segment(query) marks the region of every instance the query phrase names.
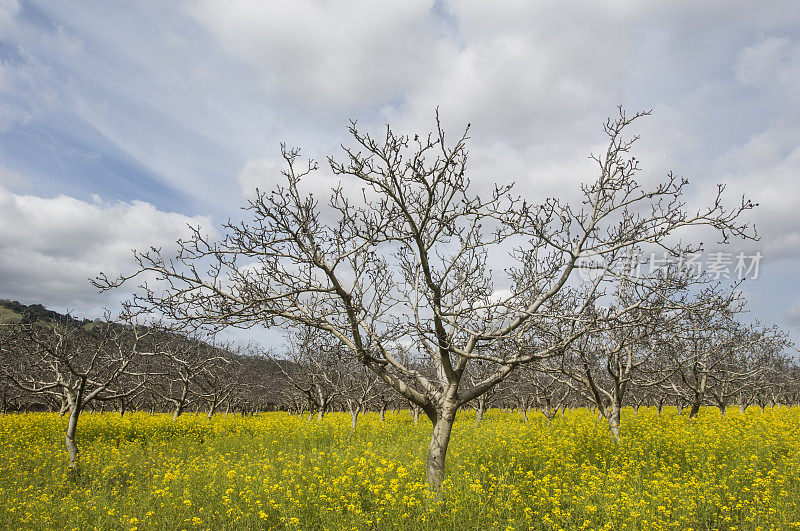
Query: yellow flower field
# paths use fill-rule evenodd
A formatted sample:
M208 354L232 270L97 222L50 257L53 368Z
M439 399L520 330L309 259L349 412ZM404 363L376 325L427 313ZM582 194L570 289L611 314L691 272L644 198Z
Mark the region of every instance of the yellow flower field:
M716 410L705 409L694 422L669 409L660 416L653 410L625 411L621 443L617 444L591 412L580 409L548 423L540 416L525 424L517 413L490 412L479 427L474 427L474 412L458 419L449 450L446 479L439 493L429 490L424 481L424 459L431 429L427 421L414 426L408 413L388 414L383 425L376 414L368 414L353 433L346 414L330 414L322 423L283 413L268 413L251 417L184 415L175 423L168 415L128 414L84 414L79 424L80 471L73 475L68 471L63 439L65 420L52 413L0 416L0 529L189 529L673 529L679 530L800 529L800 408L761 411L753 407L744 414L731 410L723 419Z

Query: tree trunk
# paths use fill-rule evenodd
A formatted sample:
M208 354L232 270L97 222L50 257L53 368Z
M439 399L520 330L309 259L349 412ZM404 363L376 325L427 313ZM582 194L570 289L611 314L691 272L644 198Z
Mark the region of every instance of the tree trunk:
M689 416L689 418L696 418L700 408L705 398L705 392L707 384L707 380L708 376L707 372L703 372L699 380L698 385L694 393L693 401Z
M324 408L320 408L318 411L318 416L317 414L318 421L322 421L324 418L325 412Z
M445 459L455 416L453 412L444 414L440 413L433 425L433 431L427 456L426 473L426 477L430 486L436 490L440 488L444 475Z
M76 400L70 411L65 438L66 446L70 461L69 468L74 471L77 467L78 455L78 448L75 439L77 424L80 413L80 408L79 401Z
M556 413L556 412L551 410L550 404L546 402L545 403L541 408L541 412L545 417L548 423L553 419Z
M689 418L692 419L696 418L697 415L701 406L702 401L702 397L700 395L696 395L695 400L693 401L689 415Z
M613 403L611 404L608 418L609 426L610 431L613 437L619 442L620 438L620 408L618 404Z
M476 417L475 426L479 425L483 418L486 406L485 400L482 400L483 397L478 397L478 406L476 410Z
M380 420L382 423L385 422L385 417L386 407L384 406L382 406L380 410Z
M352 410L350 411L351 421L351 430L355 430L357 426L357 422L359 414L359 410L355 409L357 410Z

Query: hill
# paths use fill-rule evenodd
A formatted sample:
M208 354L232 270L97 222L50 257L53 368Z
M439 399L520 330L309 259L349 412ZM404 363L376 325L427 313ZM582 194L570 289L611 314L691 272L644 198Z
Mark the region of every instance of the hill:
M91 329L94 321L87 319L79 319L71 315L65 315L49 309L40 304L26 305L19 302L5 299L0 299L0 324L20 322L32 323L33 322L45 322L62 321L66 319L70 320L82 328Z

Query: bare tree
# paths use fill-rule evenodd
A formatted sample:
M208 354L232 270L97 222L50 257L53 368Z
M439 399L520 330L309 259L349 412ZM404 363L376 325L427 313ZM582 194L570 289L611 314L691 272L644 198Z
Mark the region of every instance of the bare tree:
M528 413L537 401L537 389L533 382L538 373L532 364L522 367L516 371L505 380L506 386L505 393L506 399L522 416L525 422L529 421Z
M735 326L734 315L741 308L705 306L693 308L684 312L675 326L678 330L673 340L673 347L668 351L673 363L678 369L676 377L668 379L669 391L690 405L689 418L695 418L707 398L707 388L711 383L708 376L724 366L727 355L723 344L730 342L729 335Z
M10 382L5 379L0 379L0 414L5 414L9 412L18 411L22 410L26 401L25 392L17 387L10 384ZM2 339L0 339L0 344L2 344ZM0 338L2 338L1 333Z
M338 344L330 341L328 337L320 335L312 327L301 327L288 340L288 356L272 358L291 387L306 399L309 407L309 420L316 410L318 417L318 421L322 420L343 388L340 353Z
M732 309L723 307L695 309L682 314L679 334L672 352L673 362L678 365L677 377L671 378L668 382L670 392L691 406L688 418L695 418L703 405L709 403L718 407L723 415L728 405L734 400L744 409L756 400L759 392L768 380L768 372L780 358L782 352L789 344L784 334L775 328L767 328L759 324L746 326L734 319L741 306Z
M486 362L482 360L478 360L478 362L470 366L466 372L466 380L465 391L481 383L497 371L497 367L495 363ZM475 425L478 425L483 419L485 413L500 396L500 386L496 385L482 394L474 398L470 404L476 413Z
M622 407L631 389L655 388L663 384L678 369L663 365L676 332L674 323L687 311L697 306L717 304L718 300L711 289L703 291L698 297L692 295L691 289L706 280L675 267L666 267L650 277L623 275L613 293L608 293L588 310L598 326L573 344L561 360L560 369L554 373L563 375L562 381L594 405L608 422L611 434L618 440L620 436L620 416Z
M392 388L385 384L381 379L376 382L376 387L374 397L374 401L378 409L381 422L385 422L385 414L388 408L398 407L399 403L399 396Z
M786 353L793 345L786 333L775 329L777 335L775 340L763 343L765 349L761 359L764 366L762 382L751 390L754 396L753 400L763 412L768 405L775 407L783 402L783 393L792 387L793 370L796 366L796 361Z
M345 406L351 418L351 428L356 429L359 415L369 409L370 403L375 399L378 377L361 364L351 362L342 364L341 373L337 381L339 390L337 394Z
M6 327L2 342L2 355L9 358L1 364L4 377L20 389L30 393L41 394L61 393L66 403L66 409L69 413L65 439L71 469L76 469L78 462L78 446L76 442L76 434L80 413L94 401L111 401L136 392L146 381L142 377L135 386L124 389L119 386L120 378L129 371L143 341L148 335L148 331L135 326L105 322L97 324L90 330L85 330L68 316L60 321L13 325Z
M548 372L543 372L537 371L531 378L530 382L533 390L533 397L540 410L548 421L552 420L560 409L563 414L563 409L567 402L573 392L570 386L563 384L563 382Z
M221 405L225 403L235 390L237 382L237 376L240 372L241 366L240 359L242 355L234 355L231 345L221 347L213 346L216 353L208 359L208 363L205 364L196 376L194 394L205 404L207 417L211 419Z
M586 260L601 261L603 270L611 270L630 247L642 244L659 245L678 255L687 248L670 237L683 226L709 225L724 236L750 236L749 228L737 220L752 204L746 201L730 210L722 206L722 186L708 208L690 213L681 199L687 182L670 174L665 181L647 190L637 183L638 162L629 153L636 138L624 139L623 130L646 112L629 116L621 110L618 117L604 124L609 143L604 154L594 157L599 177L582 188L583 202L574 206L552 198L536 206L511 194L511 185L500 185L483 197L472 192L467 174L467 131L449 146L437 116L436 130L429 135L397 135L388 127L379 138L360 132L353 121L350 128L355 146L344 148L344 161L328 159L330 170L350 182L334 189L326 207L303 189L304 179L318 168L315 162L302 163L298 150L283 148L286 183L247 202L251 221L226 224L223 241L212 241L196 229L173 260L163 257L158 249L135 253L138 269L133 275L111 279L101 274L95 284L102 289L110 289L141 273L151 272L164 283L143 283L132 303L145 311L157 310L188 326L302 325L312 327L335 338L349 353L427 415L434 426L426 464L427 481L437 489L443 478L446 453L457 409L493 388L520 365L559 354L592 326L580 318L606 277L583 283L574 274ZM436 369L432 378L416 371L395 356L392 346L406 341ZM460 386L468 364L477 358L495 363L498 370L467 390ZM491 271L486 261L504 253L512 265L501 278ZM487 349L500 341L517 348Z
M757 323L747 326L732 321L727 332L726 341L719 345L718 356L722 361L713 365L708 374L709 383L706 390L714 405L719 408L721 415L725 415L727 407L733 402L737 402L742 412L755 401L756 393L766 382L772 362L789 344L784 334L775 327L769 328Z
M211 401L214 410L219 403L220 397L216 386L222 374L222 368L227 362L221 351L208 342L214 338L187 337L170 330L159 327L152 329L158 339L158 345L153 353L160 362L157 375L151 373L150 384L152 391L166 403L171 404L173 412L173 421L177 419L193 401Z
M233 383L225 405L226 413L238 411L243 413L261 411L273 411L281 408L284 396L288 393L291 386L286 380L279 365L258 349L251 348L236 350L237 355L234 362L226 365L226 371L230 373Z

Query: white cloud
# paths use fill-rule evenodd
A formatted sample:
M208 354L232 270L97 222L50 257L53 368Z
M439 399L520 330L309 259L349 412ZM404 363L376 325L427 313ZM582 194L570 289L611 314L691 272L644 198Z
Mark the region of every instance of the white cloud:
M744 84L772 90L777 89L796 90L800 89L800 44L792 41L789 37L770 37L756 44L749 46L740 53L735 68L736 79Z
M11 189L17 189L28 188L30 183L18 173L16 171L0 166L0 189L4 188Z
M23 124L29 121L31 117L30 113L16 107L6 104L0 103L0 132L5 132L10 130L14 126L18 124Z
M133 273L132 249L147 250L150 246L163 247L168 256L175 251L175 242L179 237L189 235L187 225L200 226L213 235L210 219L203 217L188 217L180 214L160 211L151 205L140 201L106 203L97 198L91 203L65 196L46 198L30 195L18 195L0 188L0 296L30 303L42 303L55 308L76 310L78 314L96 312L103 303L119 299L122 293L101 296L89 283L89 278L93 278L101 271L112 277L120 273Z
M282 0L267 2L240 0L223 3L201 0L189 5L187 9L210 32L223 48L257 72L261 90L280 105L290 105L294 114L306 112L332 114L340 121L350 113L396 98L402 98L418 81L420 76L435 70L446 53L447 43L437 38L437 29L431 16L432 0L419 0L391 3L354 0L332 3L309 0Z
M766 260L773 262L800 259L800 228L796 222L797 214L800 210L800 194L797 189L800 182L800 127L796 124L800 107L800 40L784 37L767 37L747 46L740 51L733 69L736 80L754 91L750 105L761 113L759 127L754 128L743 142L730 146L709 166L721 182L728 183L731 196L745 195L760 205L748 216L757 224L762 241L752 245L763 252Z
M729 191L733 197L744 195L760 204L749 216L757 225L762 241L756 244L770 261L800 258L800 227L795 221L800 210L800 196L797 192L800 177L800 127L787 124L778 124L750 138L747 143L732 150L717 161L722 175L721 181L729 183Z
M255 158L247 161L244 167L237 176L237 178L243 197L254 197L256 189L263 191L271 191L275 184L282 181L281 172L284 168L283 162L268 158Z
M18 0L0 0L0 35L8 35L12 30L15 24L14 19L19 11L19 4Z
M785 318L785 322L791 327L800 330L800 299L794 305L790 307L786 313Z

